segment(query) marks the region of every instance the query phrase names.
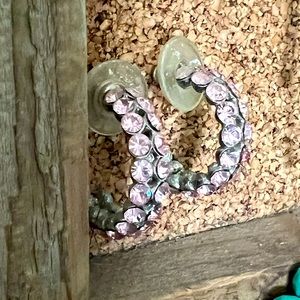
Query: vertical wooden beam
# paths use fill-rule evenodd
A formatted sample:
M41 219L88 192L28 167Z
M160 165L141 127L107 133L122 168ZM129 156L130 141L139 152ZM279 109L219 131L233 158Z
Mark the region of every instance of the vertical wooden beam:
M0 152L1 157L0 194L0 269L2 277L0 281L0 299L88 299L88 213L87 112L85 0L48 0L44 1L30 0L0 0L0 95L1 99L0 122L1 133Z
M10 1L6 0L0 0L0 134L0 220L0 298L6 300L8 280L7 276L8 266L8 245L7 243L11 221L11 216L9 208L9 203L12 198L17 196L18 192L17 183L17 168L14 132L15 120L15 91L13 71L12 35L11 12L11 8Z

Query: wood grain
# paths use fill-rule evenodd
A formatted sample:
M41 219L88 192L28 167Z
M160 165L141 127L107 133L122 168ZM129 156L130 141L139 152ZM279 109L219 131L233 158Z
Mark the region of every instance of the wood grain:
M85 0L46 1L26 0L0 0L0 49L1 109L0 114L1 138L0 147L1 162L0 245L0 266L1 270L0 291L0 299L88 299L88 220L87 211L88 187L87 132L86 43Z
M0 87L0 170L0 299L6 299L6 294L8 281L6 276L8 269L8 249L7 238L9 227L11 223L11 216L9 208L10 200L17 195L18 191L16 152L14 134L14 127L16 123L15 116L15 92L13 68L12 35L11 10L10 0L0 0Z
M274 284L283 284L286 278L288 268L294 263L300 260L300 211L296 210L292 213L287 213L273 217L252 221L248 223L226 227L179 239L151 245L126 252L115 253L108 256L98 257L91 259L91 277L90 281L91 299L148 299L230 299L247 300L261 299Z

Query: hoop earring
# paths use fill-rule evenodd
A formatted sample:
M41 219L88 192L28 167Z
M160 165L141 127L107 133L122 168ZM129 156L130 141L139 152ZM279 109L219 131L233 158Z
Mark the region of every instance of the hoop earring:
M138 68L124 61L113 60L102 63L90 71L88 75L89 111L89 125L93 131L106 136L119 134L122 130L128 135L128 149L134 160L131 166L131 176L134 183L129 189L129 199L122 205L115 202L110 194L101 190L93 194L90 199L89 214L90 222L106 232L109 237L116 238L133 234L139 230L144 230L158 216L162 202L169 192L169 186L166 180L170 173L170 164L172 157L169 147L165 143L160 131L162 126L161 122L155 114L154 108L151 102L147 97L147 84Z
M216 162L210 165L206 174L198 172L193 172L189 170L179 169L176 173L169 176L168 181L169 185L181 191L188 191L193 195L203 196L212 194L233 178L233 176L242 162L249 159L249 143L252 137L252 130L250 124L246 122L247 116L247 107L239 101L239 95L233 83L226 81L224 77L219 73L204 66L199 56L198 51L194 44L184 37L174 37L167 42L160 53L158 61L158 66L154 72L154 76L161 88L164 95L172 105L183 112L187 112L193 110L205 98L211 106L215 108L216 119L222 126L219 136L220 146L216 154Z

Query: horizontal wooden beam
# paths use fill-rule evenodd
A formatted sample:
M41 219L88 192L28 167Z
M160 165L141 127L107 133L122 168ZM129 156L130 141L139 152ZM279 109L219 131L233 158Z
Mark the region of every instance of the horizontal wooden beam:
M300 260L300 209L293 212L283 214L242 224L222 228L174 240L150 245L125 252L120 252L105 256L96 257L91 260L91 268L90 283L91 299L132 299L136 300L155 299L260 299L273 285L284 284L289 267Z

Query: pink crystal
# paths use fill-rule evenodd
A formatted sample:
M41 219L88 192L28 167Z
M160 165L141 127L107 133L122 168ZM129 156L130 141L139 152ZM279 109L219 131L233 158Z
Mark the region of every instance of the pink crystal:
M242 156L241 161L244 162L249 162L249 161L251 157L251 153L249 149L245 147L244 148L242 152Z
M122 235L130 235L136 232L137 230L136 226L127 222L118 222L115 227L117 231L118 232Z
M148 216L148 221L152 222L157 220L162 212L162 211L161 207L156 207L156 208L152 210Z
M131 174L134 180L138 181L139 182L147 182L153 175L153 170L152 165L150 162L145 159L140 159L142 160L136 160L133 164L131 168Z
M220 164L221 165L228 168L236 166L239 163L240 159L240 153L238 152L232 152L229 148L221 153L219 158Z
M107 104L111 104L118 100L119 99L124 95L124 90L122 88L118 87L113 89L112 89L107 92L106 93L104 96L104 100Z
M129 140L128 146L131 154L137 157L145 156L150 151L151 147L151 142L149 138L144 134L134 134Z
M171 170L171 168L170 159L164 157L160 159L157 164L157 174L159 178L164 179L170 174Z
M139 232L142 233L143 232L147 232L151 227L151 223L147 220L142 227L139 228Z
M125 99L118 99L113 105L113 109L117 114L122 115L123 115L133 110L134 109L134 105L133 101Z
M151 189L147 186L143 184L136 184L131 188L130 193L130 201L134 204L138 206L142 206L146 204L151 198L152 194Z
M241 141L242 137L242 132L240 128L235 125L231 124L230 124L223 128L221 135L222 142L228 147L232 147L236 145Z
M170 153L170 149L168 145L166 145L164 140L162 136L160 135L155 135L154 139L154 143L155 147L159 154L164 155L166 155Z
M201 86L205 86L209 84L212 80L213 78L212 73L206 70L198 70L200 71L196 71L192 76L191 79L194 84Z
M212 184L218 188L229 180L230 176L230 173L227 171L219 170L221 171L217 171L212 175L210 180Z
M237 116L238 112L238 110L236 106L233 102L228 102L226 101L225 103L217 106L217 115L220 121L225 124L234 124L235 122L235 117Z
M194 191L184 191L183 194L187 199L187 201L191 202L195 199L194 198L198 196L198 193Z
M138 103L142 108L143 109L148 113L154 113L154 107L151 102L147 99L140 97L138 97L137 100Z
M154 198L157 203L162 203L166 198L170 192L170 187L168 183L164 182L158 187L155 193Z
M159 118L153 113L149 113L147 114L148 118L148 119L151 125L157 130L161 130L162 128L162 124Z
M111 230L107 230L109 231L106 231L106 233L110 238L114 239L115 235L115 232Z
M124 219L129 223L138 225L143 222L144 222L146 218L146 214L143 209L137 208L130 208L124 212Z
M215 191L215 187L211 185L207 184L203 184L205 185L201 185L197 190L198 195L201 197L210 195Z
M228 91L225 85L217 82L212 82L207 86L206 90L206 94L209 99L213 102L220 102L226 100L226 99L228 95Z
M144 122L143 117L139 115L136 113L128 113L122 117L121 121L121 125L124 130L128 133L131 134L139 132L143 127L144 126Z
M250 124L248 123L246 123L244 129L244 139L247 140L251 140L252 138L252 128Z
M106 231L107 236L112 239L115 240L121 239L122 236L117 232L111 230L107 230L109 231Z

